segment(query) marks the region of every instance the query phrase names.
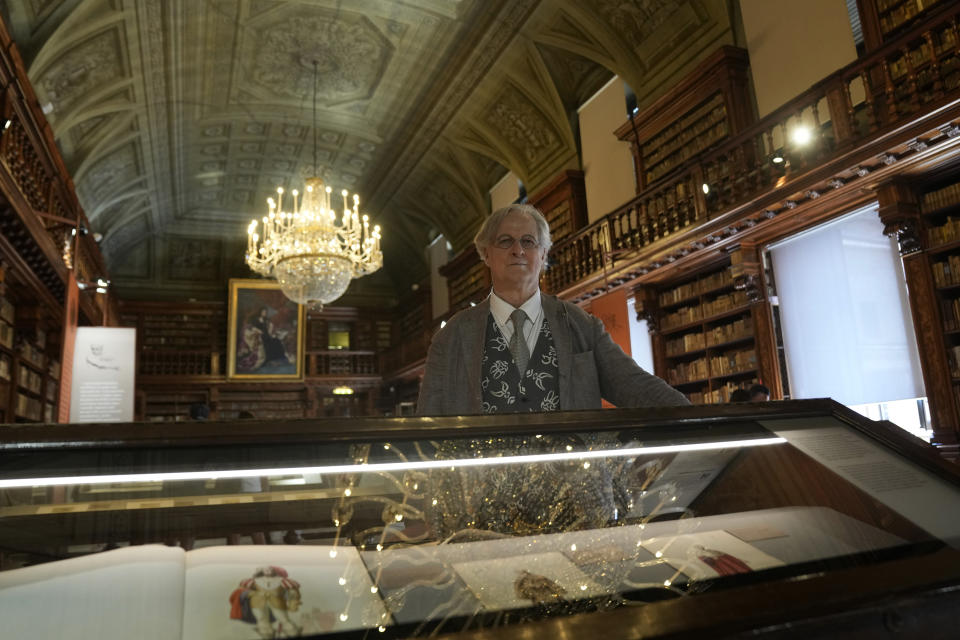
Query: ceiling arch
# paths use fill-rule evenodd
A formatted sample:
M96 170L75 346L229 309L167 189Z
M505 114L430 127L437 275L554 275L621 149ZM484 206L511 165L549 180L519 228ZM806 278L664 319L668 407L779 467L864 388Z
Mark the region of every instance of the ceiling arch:
M34 0L0 5L74 180L82 206L105 237L101 247L121 296L182 297L220 296L226 277L243 274L243 233L248 221L265 213L265 200L280 186L291 189L316 172L336 187L359 192L364 208L383 229L387 267L370 291L391 280L399 292L422 280L428 270L422 250L439 231L457 248L466 247L489 209L489 190L509 169L533 192L563 169L580 166L576 109L616 72L646 100L703 52L732 39L728 4L709 0L632 0L235 0ZM319 79L316 127L312 109L314 61ZM173 254L186 246L193 255L188 259Z

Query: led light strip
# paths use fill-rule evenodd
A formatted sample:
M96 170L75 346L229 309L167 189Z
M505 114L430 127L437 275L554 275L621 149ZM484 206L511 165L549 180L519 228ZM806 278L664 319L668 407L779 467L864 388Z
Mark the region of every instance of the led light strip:
M123 474L5 479L0 481L0 488L36 487L81 484L95 484L213 479L310 474L329 474L364 473L516 464L562 461L577 461L601 458L625 457L669 453L751 447L785 443L786 439L779 437L769 437L742 440L662 446L596 450L449 460L436 460L301 467L280 467L282 468Z

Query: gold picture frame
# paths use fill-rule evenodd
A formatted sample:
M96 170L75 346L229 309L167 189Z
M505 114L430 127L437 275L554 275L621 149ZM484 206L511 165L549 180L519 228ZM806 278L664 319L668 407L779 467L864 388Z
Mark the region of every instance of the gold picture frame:
M278 284L272 281L248 279L229 279L229 293L227 375L228 379L257 380L282 380L301 379L303 372L303 352L305 313L303 306L286 298Z

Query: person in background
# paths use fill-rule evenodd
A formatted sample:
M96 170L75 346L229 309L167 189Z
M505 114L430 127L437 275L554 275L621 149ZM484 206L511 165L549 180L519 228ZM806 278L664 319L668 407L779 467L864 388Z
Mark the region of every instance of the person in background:
M770 398L770 392L769 388L762 384L755 384L749 388L750 397L749 402L767 402Z
M751 402L751 392L743 388L739 388L730 393L729 400L730 403L736 403Z
M189 415L191 420L198 421L206 421L209 419L210 411L210 407L205 403L194 403L189 408Z
M688 405L686 397L656 376L646 372L613 341L600 320L575 305L541 293L538 283L551 245L549 225L537 209L529 205L510 205L491 213L475 237L476 250L490 270L493 290L484 301L455 315L434 337L428 353L417 409L420 415L458 415L476 413L533 412L578 409L599 409L603 398L618 407Z

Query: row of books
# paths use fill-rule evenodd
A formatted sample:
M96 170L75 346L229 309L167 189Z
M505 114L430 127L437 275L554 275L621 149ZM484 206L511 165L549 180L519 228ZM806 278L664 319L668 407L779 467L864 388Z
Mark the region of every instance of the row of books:
M960 219L951 218L943 225L928 229L928 246L934 247L956 241L960 238Z
M676 287L661 293L659 297L659 302L661 306L665 306L691 298L695 297L699 292L698 281L694 281Z
M731 394L736 390L740 388L748 388L759 381L755 378L738 384L730 382L718 388L709 391L695 392L688 394L688 399L695 404L721 404L729 402Z
M718 376L729 375L756 370L756 353L751 349L706 358L702 358L685 363L679 363L667 369L667 380L670 384L677 385Z
M752 317L748 315L733 322L715 327L706 333L706 339L707 345L715 345L724 343L739 339L753 336Z
M945 331L955 331L960 330L960 299L949 299L940 301L944 327Z
M693 322L709 318L746 305L748 301L745 292L736 291L730 294L720 296L701 305L695 305L681 308L671 313L665 314L661 323L662 330L667 330Z
M681 384L695 380L705 379L709 377L707 359L701 358L690 362L679 363L674 366L669 368L667 372L667 381L672 385Z
M665 330L702 319L702 309L700 305L695 306L683 307L671 313L665 315L661 323L662 329Z
M733 322L715 327L703 333L691 333L665 341L666 353L668 357L678 356L693 351L701 350L713 345L724 344L735 340L752 337L753 333L752 321L751 317L747 316Z
M7 298L0 296L0 319L1 319L12 325L15 323L15 306Z
M684 284L660 293L659 300L661 306L672 304L691 298L699 294L714 290L733 283L732 269L728 268L695 281Z
M728 383L718 388L711 390L694 392L687 394L688 399L694 404L723 404L729 402L731 394L736 390L740 388L748 388L759 381L755 378L737 384L735 383Z
M656 158L652 163L650 169L646 171L646 179L648 184L665 175L678 165L700 153L728 135L729 130L726 121L724 120L716 123L707 130L701 133L691 142L673 148L668 155L658 154Z
M678 338L666 341L666 352L667 356L673 356L680 355L686 352L704 349L706 345L705 334L701 333L691 333Z
M13 347L14 339L14 327L5 320L0 320L0 345L9 349Z
M880 16L880 23L881 29L884 34L889 33L918 14L920 10L917 5L913 0L909 0L898 5L892 5L892 12Z
M18 371L18 385L34 393L39 394L41 393L43 381L43 377L29 368L21 364Z
M23 340L18 346L17 349L21 358L39 368L43 368L45 363L45 356L43 352L31 343Z
M725 111L722 94L717 92L708 100L687 112L680 118L642 143L642 151L645 164L649 164L652 156L663 149L674 145L680 139L688 140L698 132L702 132L710 127L721 118L725 118Z
M933 263L932 267L933 277L937 287L947 287L960 284L960 255L952 255L945 261Z
M948 348L948 357L951 375L954 378L960 378L960 346L956 345Z
M709 369L712 376L735 374L746 371L755 370L757 366L755 350L751 349L739 351L733 351L717 356L711 357L709 361Z
M41 400L34 398L18 392L16 395L15 408L16 415L32 420L40 421L43 414L43 404Z
M960 183L956 183L940 189L924 194L922 201L922 211L929 212L960 203Z
M709 317L720 314L735 308L746 305L748 301L745 291L736 291L729 294L719 296L713 300L705 303L702 305L704 317Z

